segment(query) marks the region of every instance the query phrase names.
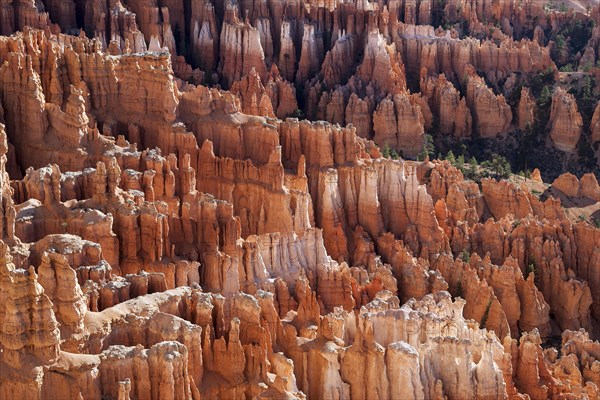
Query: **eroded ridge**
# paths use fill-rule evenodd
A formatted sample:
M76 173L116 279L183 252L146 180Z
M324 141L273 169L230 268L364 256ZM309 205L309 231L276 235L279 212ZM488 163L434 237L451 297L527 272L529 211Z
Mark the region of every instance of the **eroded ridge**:
M600 306L600 186L585 157L595 165L597 155L577 148L600 139L594 87L583 104L565 80L592 77L596 60L598 29L593 28L577 56L556 50L561 34L573 51L578 35L565 29L574 17L582 29L599 18L600 8L574 1L570 10L549 9L533 1L279 1L112 2L49 1L37 4L25 1L0 3L0 128L0 399L188 399L220 398L335 399L600 398L600 346L597 341ZM520 176L501 172L502 163L473 164L462 155L435 159L427 147L433 133L433 146L510 143L511 135L523 134L522 149L545 114L543 147L560 162L573 163L572 173L541 168ZM581 71L569 72L562 67L573 61Z

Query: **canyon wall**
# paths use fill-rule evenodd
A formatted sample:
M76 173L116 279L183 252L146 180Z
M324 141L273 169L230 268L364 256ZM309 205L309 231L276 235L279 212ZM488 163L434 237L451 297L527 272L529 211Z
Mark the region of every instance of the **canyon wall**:
M452 398L600 398L597 329L600 318L600 231L592 217L579 218L574 212L596 212L600 191L596 176L565 174L545 185L537 172L530 178L467 180L467 166L422 156L430 131L449 141L501 139L514 129L529 130L537 121L536 89L523 87L516 97L504 92L522 74L557 74L550 45L525 33L565 22L563 13L547 14L535 2L487 1L212 1L150 3L134 0L121 3L50 1L42 5L11 1L0 8L0 217L0 398L179 398ZM548 145L571 155L582 140L596 141L597 115L584 120L573 95L557 87L548 100ZM496 20L501 27L487 36L485 20ZM433 28L442 15L451 26ZM472 35L459 30L463 19Z

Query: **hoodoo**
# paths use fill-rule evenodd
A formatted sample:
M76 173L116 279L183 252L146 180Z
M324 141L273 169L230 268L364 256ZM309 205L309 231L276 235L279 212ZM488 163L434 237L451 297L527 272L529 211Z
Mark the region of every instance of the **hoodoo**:
M600 5L597 0L542 1L482 0L198 0L194 1L0 0L0 399L8 399L600 399L600 60Z

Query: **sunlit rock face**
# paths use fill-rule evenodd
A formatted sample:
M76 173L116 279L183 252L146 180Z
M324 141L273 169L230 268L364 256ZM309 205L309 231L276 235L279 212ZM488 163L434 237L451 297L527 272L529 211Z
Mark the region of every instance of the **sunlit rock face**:
M598 324L600 314L600 188L596 174L566 170L546 185L538 168L530 176L496 179L498 165L461 163L461 157L438 160L427 146L485 143L526 145L536 129L543 134L536 143L578 165L598 152L600 113L593 89L582 104L577 80L594 74L580 63L595 63L600 34L588 21L600 22L600 9L575 1L572 11L549 10L532 1L318 0L153 2L7 1L0 0L0 396L4 399L439 399L600 398ZM563 54L558 34L575 18L590 29L577 57ZM564 72L565 57L578 72Z

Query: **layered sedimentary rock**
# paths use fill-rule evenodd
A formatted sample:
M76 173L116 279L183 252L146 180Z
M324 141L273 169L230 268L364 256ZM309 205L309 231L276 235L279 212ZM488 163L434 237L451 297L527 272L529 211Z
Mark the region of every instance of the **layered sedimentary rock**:
M341 35L337 40L334 46L326 55L323 62L322 71L326 85L329 87L333 87L337 84L345 84L348 79L351 75L351 71L352 65L351 61L355 59L356 55L357 37L352 35Z
M591 132L591 141L592 143L596 143L600 141L600 110L598 106L596 106L596 108L592 117L590 128Z
M494 139L518 127L525 131L536 119L532 91L511 92L529 78L554 71L543 27L554 34L568 21L563 12L546 15L536 2L434 1L199 1L188 4L180 1L115 3L50 1L43 5L26 2L0 3L0 34L10 34L26 25L40 28L0 37L0 398L9 398L445 398L599 398L598 343L593 341L600 314L600 230L589 220L569 219L580 206L593 214L600 192L595 174L561 176L549 186L536 179L470 181L449 162L382 158L389 149L413 159L424 150L426 130L452 144L454 139ZM551 137L556 146L573 150L583 125L572 96L556 89L552 100ZM548 346L562 333L561 352ZM595 142L597 118L591 118L591 140ZM443 15L448 29L434 28ZM483 39L466 37L466 28ZM490 33L491 20L501 27Z
M304 115L311 119L322 119L342 125L353 123L361 137L373 137L375 132L371 114L388 95L395 96L406 89L407 80L413 84L424 69L429 76L444 74L448 82L427 97L413 97L413 106L418 100L428 130L438 118L443 132L452 131L457 138L470 137L472 128L486 138L508 131L511 121L506 104L498 97L491 96L490 86L498 92L498 86L522 73L533 75L553 66L549 48L540 41L521 39L538 24L545 27L546 21L540 21L540 8L528 3L514 6L452 2L441 6L427 0L385 4L365 2L295 2L283 1L272 4L234 1L218 2L203 0L188 7L176 1L158 5L137 1L109 4L94 2L84 5L55 1L47 5L52 21L52 31L74 32L81 27L88 36L96 38L101 49L115 55L147 51L170 51L173 70L177 77L192 83L220 84L226 89L255 71L271 100L273 114L279 118ZM449 83L466 94L462 84L472 66L486 80L476 95L472 93L465 98L449 91ZM491 40L473 39L457 33L465 28L453 24L463 17L472 33L485 36L493 22L501 27ZM253 106L251 95L242 111L265 116L272 115L262 92ZM29 13L32 20L35 7L29 4L16 14L12 5L4 8L6 21L13 20L6 34L20 28L12 17ZM557 31L565 21L563 17L553 14ZM413 144L406 144L406 155L414 157ZM476 115L487 114L494 116L489 123ZM435 26L445 20L447 31ZM388 141L380 142L378 134L374 141L381 147ZM458 117L454 123L448 119L454 112ZM48 22L29 25L43 28ZM408 116L407 126L413 124L413 116ZM512 23L511 12L519 17Z
M572 94L567 93L561 88L556 88L552 96L552 101L550 119L549 123L551 127L550 137L555 147L561 151L570 152L575 150L581 136L583 123L581 116L578 111L577 105Z
M275 115L279 118L283 119L297 112L298 106L295 88L281 76L280 72L275 64L273 64L269 73L267 82L265 85L265 90L271 101Z
M232 83L248 73L253 67L260 77L264 78L266 74L266 67L264 62L265 54L260 39L260 33L258 29L248 24L248 21L243 22L238 19L237 4L227 4L226 14L220 37L219 70L222 77L222 82L225 87L229 87Z
M472 67L468 67L465 72L466 78L466 97L467 103L473 111L473 122L474 128L478 135L484 138L493 138L499 134L507 131L512 121L512 112L505 99L502 95L495 95L491 89L487 86L482 78L476 74Z
M266 95L264 86L262 84L261 79L255 68L252 68L247 76L246 76L239 81L234 82L231 88L231 92L237 94L241 99L241 111L247 114L256 115L261 115L270 117L274 117L273 106L268 96Z
M535 102L530 93L529 89L523 88L521 92L521 98L520 96L517 112L518 127L522 130L530 129L534 125L535 119Z
M386 145L409 157L414 157L422 150L424 142L424 119L419 106L411 104L409 97L405 94L400 94L392 97L391 96L381 102L373 114L373 119L374 141L382 146Z
M431 77L426 77L426 71L423 71L424 75L421 80L421 90L428 98L432 109L439 117L439 127L440 133L447 135L451 134L459 138L466 137L470 137L472 133L472 117L465 98L460 96L460 94L452 84L441 74L435 79Z
M575 198L588 198L594 201L600 201L600 187L594 174L591 173L583 175L580 180L575 176L569 173L565 173L558 177L552 184L552 188L556 189L567 196Z
M322 39L316 35L317 27L313 24L304 24L300 55L300 59L298 61L298 70L296 76L297 81L302 82L313 77L314 74L318 71L323 58L324 57Z

